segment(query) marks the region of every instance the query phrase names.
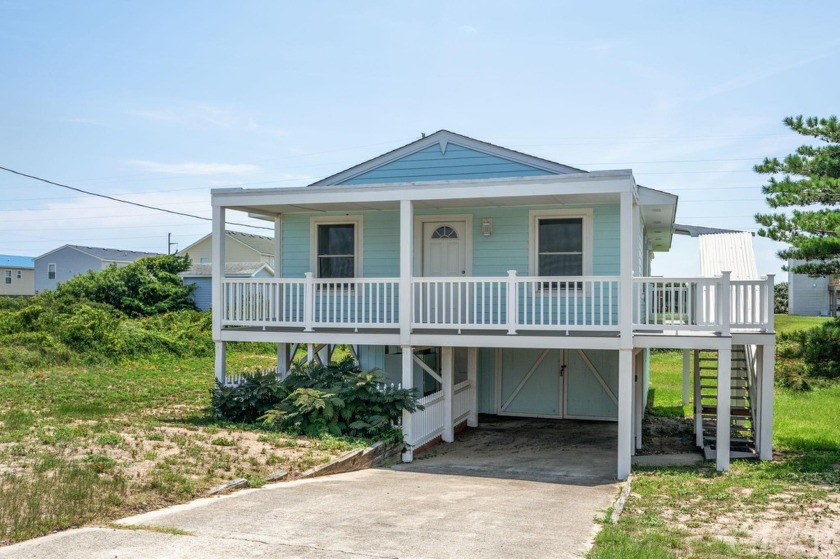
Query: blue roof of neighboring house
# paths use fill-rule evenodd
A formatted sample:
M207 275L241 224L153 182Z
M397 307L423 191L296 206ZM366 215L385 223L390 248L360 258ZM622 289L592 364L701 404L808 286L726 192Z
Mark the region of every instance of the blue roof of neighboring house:
M10 255L0 255L0 267L13 268L34 269L34 261L33 257L18 256Z

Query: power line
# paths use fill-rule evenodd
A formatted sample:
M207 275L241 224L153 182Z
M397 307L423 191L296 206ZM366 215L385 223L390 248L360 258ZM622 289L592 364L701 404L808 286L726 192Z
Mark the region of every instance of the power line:
M42 182L88 195L143 208L206 221L212 221L212 218L205 217L167 209L143 204L81 189L17 171L4 167L0 166L0 170ZM226 224L235 225L259 229L274 230L272 228L234 222L226 222Z

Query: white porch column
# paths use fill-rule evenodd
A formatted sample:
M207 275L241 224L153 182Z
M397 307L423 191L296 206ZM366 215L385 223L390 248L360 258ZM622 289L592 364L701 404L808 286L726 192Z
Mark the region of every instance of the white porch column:
M277 373L281 378L285 378L289 372L289 344L285 343L277 343Z
M618 386L618 432L617 455L617 480L625 480L631 472L631 461L633 438L632 430L633 368L633 349L619 349Z
M763 460L772 460L772 441L774 413L773 408L773 398L775 354L775 343L758 346L758 362L756 368L759 377L760 403L758 426L759 458Z
M282 277L281 267L282 269L282 218L280 214L274 217L274 241L273 245L274 251L273 253L274 261L272 268L274 271L274 277L277 278Z
M315 359L315 357L314 344L308 342L307 347L307 363L312 363Z
M470 384L470 410L467 419L467 425L470 427L478 427L478 376L477 372L478 362L478 348L474 347L468 348L467 370L468 380Z
M225 252L225 207L214 206L212 210L212 225L211 248L212 267L211 282L212 328L212 336L215 343L215 361L214 365L215 379L220 382L224 382L226 375L226 344L221 340L222 318L223 314L222 281L224 274Z
M694 426L695 430L696 446L703 448L702 398L701 398L700 357L699 350L694 350L693 361L694 393Z
M690 383L691 377L690 373L691 349L683 349L683 374L682 397L682 405L685 406L690 404Z
M633 347L633 334L632 330L633 312L633 257L634 252L633 243L636 233L634 226L633 211L634 207L632 191L621 192L620 219L620 275L619 318L621 341L620 347L624 349Z
M717 423L716 432L716 470L721 471L728 471L730 463L731 385L731 347L718 350L718 358L717 395L716 402L717 406L716 419Z
M411 280L413 273L413 202L409 200L400 200L400 267L399 300L400 340L401 345L406 346L410 343L413 295L411 285Z
M212 334L214 341L220 341L223 308L222 299L222 281L224 274L225 252L225 207L213 206L212 214L211 259L211 294L212 316Z
M633 372L634 388L634 425L635 443L633 449L633 455L637 449L642 449L642 433L644 413L644 365L645 361L644 356L644 350L637 350L634 359L634 368Z
M452 346L445 346L441 348L441 369L442 387L444 398L444 421L442 437L443 442L450 443L454 441L453 408L453 381L454 359L454 351Z
M215 343L215 380L220 383L224 383L226 376L226 343L221 341Z
M412 414L404 410L402 414L402 428L406 449L402 454L402 462L410 462L413 460L413 451L412 447L414 440L412 420ZM414 368L413 359L413 348L410 346L402 346L402 389L413 389L413 372Z

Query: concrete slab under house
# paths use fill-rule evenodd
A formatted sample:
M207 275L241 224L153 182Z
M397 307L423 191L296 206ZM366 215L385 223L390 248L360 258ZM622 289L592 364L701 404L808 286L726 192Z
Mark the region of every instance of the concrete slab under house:
M696 392L683 395L695 405L696 442L723 472L734 455L771 459L774 361L773 276L759 278L745 263L740 234L696 229L693 234L721 236L708 246L739 258L703 258L721 269L698 277L650 277L652 254L669 250L676 226L677 195L639 186L630 170L587 172L443 130L303 188L229 189L213 190L212 301L217 380L226 380L225 344L236 340L277 343L279 374L285 374L298 347L307 347L309 359L328 360L335 345L349 344L363 369L379 368L401 387L418 389L425 409L402 417L407 448L402 460L411 462L414 451L436 440L453 441L456 427L477 425L479 413L517 417L616 422L615 479L625 479L631 471L631 456L644 445L641 428L649 386L649 353L652 348L683 349L686 388L692 375ZM273 221L275 278L225 278L225 222L234 211Z

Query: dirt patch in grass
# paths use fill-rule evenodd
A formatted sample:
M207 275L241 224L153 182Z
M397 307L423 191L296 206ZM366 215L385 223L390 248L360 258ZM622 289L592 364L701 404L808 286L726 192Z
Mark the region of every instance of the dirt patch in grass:
M120 417L103 420L80 420L62 424L48 421L18 434L14 443L2 443L0 450L0 546L34 537L59 529L111 520L204 496L208 489L235 478L247 478L251 487L261 486L269 474L281 469L289 472L287 479L294 479L311 467L325 463L353 446L343 441L300 438L279 433L204 425L180 425ZM72 483L81 503L92 503L97 506L72 505L51 497L65 490L67 483Z
M662 517L676 528L690 532L689 540L718 540L727 544L740 547L753 547L756 551L773 553L783 557L816 557L823 559L840 557L840 495L836 494L837 488L821 488L833 492L816 499L810 491L801 493L784 493L775 495L760 508L746 501L754 491L747 488L730 488L730 492L746 499L727 504L720 515L708 514L700 524L698 518L672 510L663 511Z
M647 413L643 421L643 447L636 453L640 455L673 454L698 452L695 442L693 420L669 416L661 416Z

